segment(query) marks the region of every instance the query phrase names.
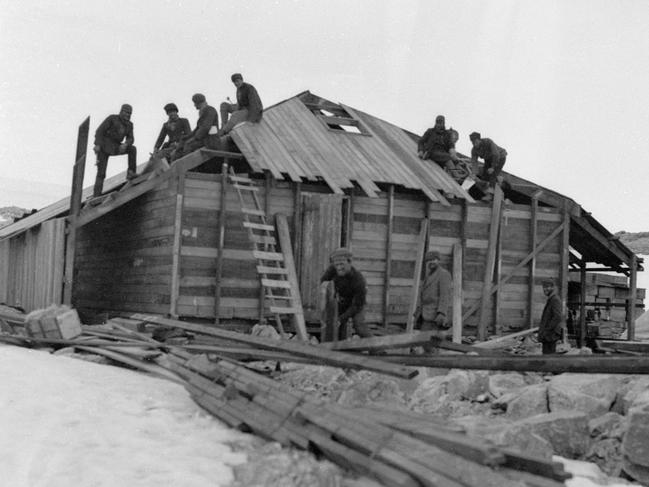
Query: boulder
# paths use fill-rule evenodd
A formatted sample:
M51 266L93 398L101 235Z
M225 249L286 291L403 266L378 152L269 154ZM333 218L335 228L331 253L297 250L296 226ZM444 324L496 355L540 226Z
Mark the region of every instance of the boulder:
M445 379L446 387L446 392L453 400L462 399L473 400L478 396L488 390L488 384L489 376L487 371L471 371L467 370L453 369L447 375Z
M649 484L649 404L630 408L628 418L628 428L622 443L623 463L623 468L625 472L635 479L644 484Z
M383 378L377 378L374 380L356 383L342 392L338 398L337 402L345 406L354 407L359 407L367 405L377 405L390 408L398 408L405 405L406 401L396 382L392 380Z
M513 419L520 419L541 414L548 413L547 384L537 384L524 387L519 390L516 396L507 404L506 413L507 417Z
M619 389L615 410L615 411L625 415L628 413L630 408L636 406L649 403L649 376L642 376L640 377L635 377Z
M593 442L585 457L586 460L595 464L607 475L613 477L617 477L621 474L623 454L622 456L621 440L615 438L605 438L597 441Z
M525 378L520 373L505 373L501 374L494 374L489 377L489 383L488 385L490 393L497 398L506 393L515 391L526 386Z
M588 423L586 414L578 412L554 412L534 416L513 422L508 433L512 439L518 436L536 435L549 443L556 454L570 458L576 458L585 454L588 449L590 438L589 439Z
M549 408L551 412L570 411L582 411L592 418L602 415L609 411L615 400L621 381L619 376L603 374L576 374L566 373L554 377L550 380L548 388L548 396Z
M627 427L627 423L625 418L619 414L614 412L610 412L593 419L588 422L588 425L591 437L603 439L604 438L611 438L621 440L623 437Z

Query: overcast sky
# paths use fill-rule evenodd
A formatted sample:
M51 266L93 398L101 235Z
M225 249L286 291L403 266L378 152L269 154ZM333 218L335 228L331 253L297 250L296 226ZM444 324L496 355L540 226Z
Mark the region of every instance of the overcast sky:
M612 231L649 231L649 32L649 4L644 0L597 0L331 1L238 1L194 0L174 1L0 0L0 116L4 129L0 133L0 203L39 208L69 194L78 125L90 114L91 139L98 124L126 101L134 106L135 137L141 163L147 158L165 116L162 107L173 100L194 127L197 116L190 99L193 93L202 92L215 107L228 96L235 97L229 74L238 71L257 88L266 107L307 89L328 99L355 107L421 135L439 113L446 115L447 123L460 131L459 149L469 153L468 133L477 130L509 151L506 170L574 198ZM109 159L109 176L126 169L125 156ZM92 184L96 170L91 156L86 169L86 185Z

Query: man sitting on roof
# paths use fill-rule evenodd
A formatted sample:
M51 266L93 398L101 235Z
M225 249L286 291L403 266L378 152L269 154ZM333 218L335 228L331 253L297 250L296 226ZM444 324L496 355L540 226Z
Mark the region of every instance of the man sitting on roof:
M473 145L471 156L471 161L478 180L476 184L487 195L482 199L488 201L493 198L493 189L498 181L503 167L506 161L507 151L496 145L490 138L481 138L481 134L477 132L470 133L470 139ZM478 158L484 159L484 165L482 171L478 174L477 168Z
M453 132L458 133L455 131L445 129L445 117L439 114L436 118L434 127L428 129L420 139L418 145L418 156L422 159L429 159L433 161L443 168L449 171L455 169L456 163L459 159L456 153Z
M94 197L101 196L103 189L103 183L106 176L107 163L109 156L127 154L128 158L128 164L127 179L133 179L136 175L136 159L137 155L136 148L133 144L134 140L133 129L133 124L130 120L132 112L132 107L128 104L122 104L119 114L109 115L99 126L96 131L94 145L94 151L97 157L97 171L93 194Z
M236 73L231 76L232 83L237 87L236 95L237 103L223 102L220 106L222 125L219 135L224 135L228 133L237 125L245 121L256 123L261 121L263 114L263 106L260 98L254 86L243 81L243 77L240 73Z
M179 117L178 108L174 103L169 103L164 106L165 111L168 116L168 120L163 125L154 146L154 153L161 151L159 155L163 157L167 157L181 144L183 139L189 137L191 130L188 119ZM168 141L164 141L168 136Z
M172 160L176 159L205 146L209 148L216 148L212 144L212 139L216 138L218 123L218 114L215 108L207 104L206 98L203 94L197 93L192 96L192 100L199 113L199 117L195 128L184 142L172 153Z

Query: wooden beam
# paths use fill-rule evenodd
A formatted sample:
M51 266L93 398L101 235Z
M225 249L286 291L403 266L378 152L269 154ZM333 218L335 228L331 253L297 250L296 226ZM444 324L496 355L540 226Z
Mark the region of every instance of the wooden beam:
M569 252L569 243L570 215L567 208L563 211L564 223L564 227L562 235L561 256L560 279L560 283L561 289L560 293L562 308L562 317L563 339L564 343L568 343L568 335L566 321L566 316L568 296L568 284Z
M496 185L492 205L491 219L486 262L483 283L480 314L477 335L479 341L485 341L487 334L487 321L489 300L492 293L491 289L493 280L498 236L500 227L501 208L503 197L503 193L499 185Z
M536 254L531 259L529 265L528 297L527 308L528 315L527 318L527 324L528 328L532 328L534 324L534 297L536 273ZM530 232L530 252L533 252L536 247L538 236L538 198L539 194L535 193L532 198L531 205Z
M223 263L224 244L226 221L227 191L228 184L228 173L229 167L227 162L222 163L221 180L221 188L219 214L218 231L216 272L215 295L215 306L214 310L215 314L215 324L219 326L220 318L220 305L221 283ZM259 305L263 310L263 300Z
M580 305L579 328L579 346L584 347L585 346L586 332L586 262L582 260L582 265L580 271Z
M572 221L578 225L585 231L591 235L591 237L610 252L618 259L625 264L629 265L631 257L623 252L614 242L609 240L598 231L589 223L585 217L578 217L572 216Z
M494 294L493 320L494 324L493 328L496 335L502 334L502 326L500 322L500 310L502 298L502 293L500 290L500 283L502 268L502 252L503 226L503 221L504 205L501 204L499 220L499 227L497 240L494 278L494 282L498 289Z
M391 271L392 249L392 236L394 224L394 185L390 184L388 192L388 205L387 224L386 247L386 265L384 280L383 305L383 325L386 329L388 325L389 299Z
M309 337L306 328L299 286L292 249L288 223L286 215L279 213L275 217L278 237L284 258L285 267L288 272L287 277L291 287L291 305L296 311L292 315L294 328L298 337L304 341L308 341Z
M170 301L170 308L169 313L171 317L178 318L177 307L177 303L179 295L180 285L180 255L182 238L181 237L185 184L185 173L179 173L176 186L177 190L174 223L174 231L172 253L171 280Z
M628 309L627 313L628 317L627 332L627 337L629 341L633 341L635 338L635 314L636 308L637 286L637 255L634 253L629 264L631 272L630 279L630 290L629 288L630 295L628 301Z
M420 231L417 248L413 281L413 285L407 319L406 329L406 333L411 333L414 329L414 315L419 297L419 291L421 283L421 278L424 256L426 249L427 238L428 234L429 222L428 218L424 218L421 223Z
M89 116L79 125L75 161L73 169L73 173L69 215L67 221L67 229L62 303L71 306L74 269L74 263L76 248L76 237L78 225L78 218L81 208L81 204L87 149L89 134Z
M264 209L265 221L271 224L272 220L270 213L270 201L271 183L272 183L270 171L266 170L264 172ZM260 279L259 294L259 307L258 322L261 324L265 323L265 311L266 287L264 284L263 279ZM281 331L281 320L279 316L275 316L278 323ZM268 250L268 245L263 245L264 250ZM256 245L255 248L259 248Z
M491 287L490 293L495 292L496 288L502 286L512 278L516 272L526 265L529 261L549 244L564 228L564 223L560 223L556 229L538 245L536 249L527 256L507 275L502 278L498 286L495 285ZM470 307L463 315L463 319L465 320L470 316L478 309L480 308L480 299Z
M333 350L347 351L349 352L354 351L385 350L393 348L400 348L424 345L431 342L432 339L439 336L440 332L436 331L427 331L423 332L402 333L398 334L356 339L348 339L336 342L325 342L320 344L321 347Z
M463 281L463 250L461 244L457 243L453 245L453 266L452 270L453 282L452 329L452 341L455 343L461 343L462 337L462 307L463 297L462 293Z
M517 338L535 333L538 329L538 327L533 327L535 328L527 329L522 331L507 335L498 337L487 341L474 344L472 348L488 349L492 349L499 348L502 344L504 342Z

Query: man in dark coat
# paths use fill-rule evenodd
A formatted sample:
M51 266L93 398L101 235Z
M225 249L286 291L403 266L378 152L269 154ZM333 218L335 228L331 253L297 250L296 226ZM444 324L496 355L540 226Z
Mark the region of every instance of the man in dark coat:
M469 135L473 146L471 153L471 160L474 172L482 183L480 189L487 194L485 199L489 200L494 188L498 181L498 178L506 161L507 151L496 145L490 138L481 138L481 134L477 132L474 132ZM482 171L478 175L476 170L478 162L478 158L484 159L484 165Z
M452 138L452 132L445 129L445 117L439 114L436 118L434 127L428 129L421 138L418 143L418 156L422 159L430 159L444 169L451 170L455 169L455 163L458 159L455 149L455 142Z
M172 160L177 159L202 147L215 148L212 144L212 140L216 138L216 134L218 130L218 114L215 108L208 104L203 94L197 93L192 96L192 100L196 109L198 110L199 116L195 129L190 133L188 138L172 154Z
M561 300L556 291L554 279L547 279L542 282L543 292L548 299L543 310L538 332L538 339L542 344L542 354L552 354L556 352L556 348L557 342L562 338L562 307Z
M451 275L447 270L440 266L440 255L438 251L430 251L425 254L426 276L422 284L414 317L416 322L421 321L421 331L429 331L434 330L440 332L440 338L442 338L443 332L451 326L451 321L450 319L452 307L451 301L452 289L452 279ZM428 352L433 350L432 346L428 345L423 348Z
M173 103L169 103L163 107L169 119L163 125L154 146L154 153L161 150L170 153L186 138L190 136L191 130L188 119L179 117L179 112L177 106Z
M133 125L130 120L132 113L132 107L128 104L124 104L121 108L119 114L114 114L107 117L98 127L95 134L94 148L97 158L97 173L93 192L93 196L101 196L103 189L103 183L105 179L108 159L110 156L127 154L128 158L127 180L136 177L136 161L137 155L136 148L133 144L134 140L133 129Z
M352 266L352 254L347 248L339 248L330 255L330 265L321 278L321 282L333 281L338 301L338 317L340 325L338 329L338 339L342 340L346 338L347 334L348 320L352 320L354 328L360 337L372 337L373 335L364 319L364 310L366 303L366 296L367 292L365 279L361 273ZM328 340L333 340L333 330L326 330Z
M259 123L263 115L263 106L260 98L254 86L243 81L243 77L240 73L236 73L231 76L232 83L237 87L236 95L237 103L233 104L228 102L223 102L220 106L222 125L219 135L224 135L228 133L238 124L245 121L253 123Z

